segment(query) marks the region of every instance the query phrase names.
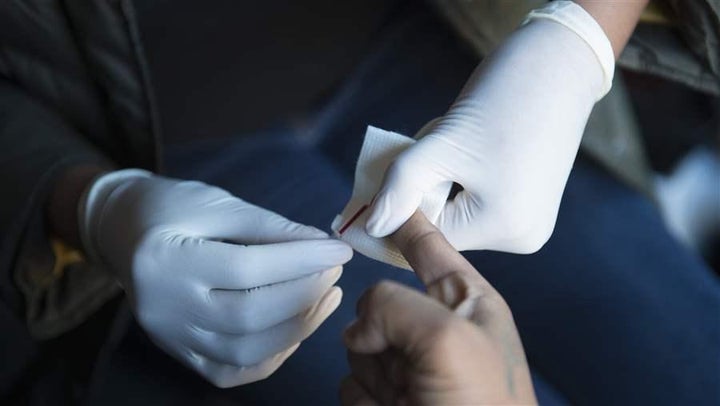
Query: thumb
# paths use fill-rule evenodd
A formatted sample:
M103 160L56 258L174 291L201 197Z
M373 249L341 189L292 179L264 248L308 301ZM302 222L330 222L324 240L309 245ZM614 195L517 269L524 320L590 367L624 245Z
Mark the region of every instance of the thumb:
M466 190L462 190L453 199L448 201L435 222L437 227L442 233L447 240L456 250L460 251L476 249L483 249L488 228L479 226L482 218L482 204L479 200Z
M366 224L366 230L369 235L376 238L380 238L390 235L402 226L413 214L418 208L422 201L424 190L423 184L427 185L428 181L420 182L422 178L422 169L409 164L410 161L400 158L393 163L386 173L383 184L376 196Z
M457 251L451 245L437 228L425 218L422 212L418 211L394 234L390 238L410 264L416 274L424 284L427 287L451 274L467 275L470 279L484 281L475 268Z
M346 328L344 335L345 345L353 352L364 354L378 354L389 348L398 348L410 357L421 357L427 354L433 344L434 333L443 325L453 318L452 312L439 302L409 287L390 281L383 281L364 292L357 304L358 319Z

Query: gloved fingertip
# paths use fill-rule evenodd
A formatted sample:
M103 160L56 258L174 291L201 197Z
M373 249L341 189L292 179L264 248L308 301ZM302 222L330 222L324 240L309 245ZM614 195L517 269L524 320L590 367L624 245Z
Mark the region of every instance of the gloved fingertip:
M383 238L397 231L414 213L418 209L423 195L417 191L407 190L400 192L390 189L383 193L378 195L372 208L372 211L366 222L365 230L371 236L377 238Z
M322 321L335 311L339 306L342 300L343 292L341 288L337 286L333 286L326 292L323 298L321 298L318 308L316 312Z
M365 225L366 232L371 236L377 238L382 238L391 233L386 231L386 224L385 218L390 216L386 213L389 211L387 207L388 205L386 195L380 195L376 197Z
M336 310L339 306L342 300L343 296L343 289L338 286L332 286L329 290L326 296L327 304L328 308L332 308L331 312L332 311Z
M333 240L337 245L337 257L338 265L344 264L351 260L354 254L352 247L345 242L340 240Z
M386 215L380 215L382 220L371 223L368 219L366 226L366 232L371 236L375 238L384 238L397 231L411 215L406 215L402 213L393 212ZM388 213L388 209L383 212Z
M381 222L378 218L381 215L374 215L374 217L369 217L365 227L367 234L375 238L382 238L387 235Z

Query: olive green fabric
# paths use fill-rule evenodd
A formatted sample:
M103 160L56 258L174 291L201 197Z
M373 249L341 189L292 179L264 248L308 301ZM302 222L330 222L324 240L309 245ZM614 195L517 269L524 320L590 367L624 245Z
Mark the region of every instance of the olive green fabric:
M701 91L713 94L720 94L720 0L665 0L654 3L671 15L672 24L640 25L617 62L622 67L650 73L685 84ZM480 56L487 55L505 38L518 27L530 10L546 4L547 0L429 0L455 29Z

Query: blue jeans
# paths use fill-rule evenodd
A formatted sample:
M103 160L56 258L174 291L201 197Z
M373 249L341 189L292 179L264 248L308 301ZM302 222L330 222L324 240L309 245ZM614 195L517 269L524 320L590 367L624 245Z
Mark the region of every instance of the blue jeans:
M681 247L667 232L652 202L622 184L582 155L570 176L553 237L538 254L524 256L485 252L468 252L467 257L504 296L513 310L533 373L536 390L542 404L639 405L718 404L720 400L720 282L701 258ZM198 179L226 188L243 199L285 215L290 219L326 229L350 196L352 171L366 123L410 134L432 117L441 115L475 64L449 33L432 28L440 23L422 15L392 34L379 50L317 115L308 127L280 129L250 136L193 143L168 149L168 173L174 177ZM153 347L135 325L111 358L107 372L99 379L90 401L106 404L126 404L135 399L142 404L336 404L338 384L348 370L340 333L353 316L356 299L365 289L382 278L420 287L413 275L357 255L346 267L340 283L345 293L341 308L268 380L229 390L215 389Z

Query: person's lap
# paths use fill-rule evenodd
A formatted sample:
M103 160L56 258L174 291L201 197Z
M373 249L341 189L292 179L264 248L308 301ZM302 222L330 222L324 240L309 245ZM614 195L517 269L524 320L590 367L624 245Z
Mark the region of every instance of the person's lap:
M552 386L573 403L593 404L624 403L708 403L717 395L720 356L718 314L720 307L720 286L708 268L668 236L652 203L615 180L589 161L580 158L570 178L553 238L539 253L527 256L480 252L466 254L471 261L503 294L513 310L532 367L551 384L534 375L542 404L563 404L563 400L553 392ZM163 355L145 338L136 332L119 352L120 356L137 360L121 359L117 373L125 367L136 382L125 382L138 396L183 402L201 399L206 403L335 403L339 381L348 372L340 331L354 316L354 305L361 292L379 279L390 278L419 287L413 275L357 255L347 266L340 282L345 294L341 308L272 376L264 381L230 390L217 390ZM225 188L248 201L280 213L292 219L327 230L331 220L350 196L350 183L323 154L283 132L238 140L218 140L170 150L169 171L172 176L202 180ZM116 380L113 387L127 395L129 390Z
M615 180L592 162L580 158L569 181L553 238L538 254L525 256L490 253L469 253L468 258L505 296L513 310L534 374L538 396L542 404L564 404L552 386L575 404L717 403L720 374L720 286L705 264L670 238L651 202ZM450 33L430 29L440 23L423 17L414 22L416 28L396 37L341 93L341 103L328 103L331 108L319 115L316 125L295 138L292 131L279 131L248 138L210 141L169 149L168 175L202 180L228 189L239 197L298 221L325 229L349 197L352 171L366 123L409 134L429 119L442 113L476 62L458 49L456 40ZM346 293L340 309L272 376L265 381L230 390L217 390L152 346L135 325L118 350L102 383L100 404L127 403L129 395L146 402L222 404L263 403L324 404L337 402L337 386L348 369L340 336L343 326L353 318L355 302L362 291L381 278L392 278L418 287L413 275L356 255L346 267L340 283ZM317 147L302 143L313 139Z
M109 389L99 396L103 402L118 399L112 392L119 391L162 402L191 403L201 398L205 404L228 402L262 404L331 404L336 402L340 380L349 372L341 339L342 329L355 317L355 304L363 291L381 279L393 279L419 288L422 284L410 273L357 255L345 267L344 274L339 283L344 292L343 302L336 312L318 329L280 369L267 380L229 390L216 389L159 352L139 330L136 324L118 352L124 359L115 362L115 371L106 375L105 384ZM293 220L329 231L329 225L334 215L340 211L350 195L350 184L321 153L283 132L248 138L211 141L169 149L168 171L171 176L200 180L222 187L255 204L277 212ZM540 398L547 404L564 404L539 377L534 376ZM120 383L113 375L135 376Z
M285 134L264 134L257 137L242 140L230 145L223 146L202 161L219 162L225 157L231 157L232 163L225 167L199 166L200 172L181 173L180 176L197 178L225 188L240 197L260 206L277 212L291 219L330 232L329 226L333 216L341 210L350 196L350 185L320 153ZM340 381L348 371L341 339L341 331L354 317L355 303L363 290L382 278L391 278L413 284L412 274L393 269L389 266L356 255L345 267L343 276L339 282L344 292L343 302L338 310L311 336L279 371L265 381L236 389L230 396L242 399L249 398L268 403L283 404L290 402L301 404L323 404L337 401L337 391ZM194 147L189 154L195 154Z
M527 256L477 252L468 254L469 259L505 296L515 313L532 367L549 381L573 403L593 404L628 403L720 403L720 287L717 276L698 256L689 252L668 234L654 205L649 199L616 180L606 171L581 154L570 177L553 237L539 253ZM346 109L337 111L334 125L324 126L326 137L319 145L348 176L352 173L355 154L360 144L358 134L366 122L411 135L428 120L443 113L454 97L446 92L448 88L459 89L477 61L439 30L433 31L435 24L427 21L421 35L413 31L378 59L382 61L359 77L356 93ZM388 92L387 80L392 80L393 92ZM425 62L417 63L415 57L425 57ZM393 72L410 72L403 76ZM345 145L354 145L349 152Z
M503 294L513 311L532 367L538 371L574 404L717 404L720 400L720 284L715 274L697 255L688 251L668 234L657 210L650 200L617 181L592 162L581 158L576 164L567 186L553 237L539 253L527 256L485 252L468 253L468 257L484 276Z

